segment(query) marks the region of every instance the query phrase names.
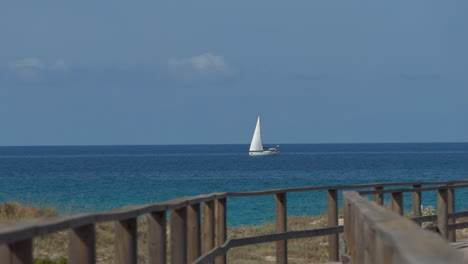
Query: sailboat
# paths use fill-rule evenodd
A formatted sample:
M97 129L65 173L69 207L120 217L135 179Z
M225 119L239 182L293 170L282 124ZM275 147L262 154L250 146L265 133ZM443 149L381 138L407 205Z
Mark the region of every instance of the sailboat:
M249 155L252 156L261 156L276 155L279 151L275 148L264 148L262 143L261 136L260 120L260 116L258 116L256 126L251 143L249 151Z

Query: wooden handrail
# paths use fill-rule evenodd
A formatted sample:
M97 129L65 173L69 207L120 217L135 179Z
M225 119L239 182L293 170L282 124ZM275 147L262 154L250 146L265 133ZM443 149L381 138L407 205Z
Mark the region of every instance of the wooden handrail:
M400 193L413 192L432 191L451 188L456 189L463 188L467 188L468 184L465 184L461 185L454 185L450 187L443 185L431 187L417 188L411 188L391 189L375 190L363 191L359 191L357 192L361 195L365 195L393 193Z
M392 212L383 207L376 204L361 196L356 192L347 191L343 193L345 208L345 225L344 229L345 233L345 238L348 248L346 253L351 257L353 263L377 263L400 264L420 263L433 264L439 263L454 264L462 263L463 256L452 248L438 235L422 229L413 222L406 218Z
M468 183L468 180L459 180L455 181L444 181L422 182L406 182L384 183L377 183L365 184L351 185L329 186L320 186L298 187L287 188L264 190L259 191L239 192L229 192L225 193L226 197L240 197L251 196L268 195L289 192L321 191L332 189L341 190L351 190L369 188L382 187L401 186L424 185L457 184L464 183Z
M277 255L283 263L287 260L287 240L300 237L312 237L316 234L329 235L329 260L337 260L337 232L343 228L337 226L338 196L338 190L355 190L373 188L375 190L362 190L358 192L362 195L373 195L378 198L378 203L383 203L383 194L392 193L394 197L396 209L401 215L403 206L401 197L401 193L411 192L419 194L418 199L413 199L413 208L420 207L420 192L450 190L447 195L448 199L453 199L455 189L468 187L468 180L459 180L455 181L377 183L340 186L316 186L274 189L257 191L214 193L189 197L183 197L160 203L127 206L95 213L78 214L69 216L60 216L22 221L16 224L0 226L0 247L8 246L10 250L21 252L31 251L30 242L35 236L45 235L64 230L70 230L69 238L71 245L77 244L81 251L86 253L84 258L69 254L72 262L79 262L83 259L92 259L95 255L94 224L101 222L114 222L119 223L116 230L126 236L125 240L119 241L117 246L128 249L122 259L126 259L131 262L135 261L136 247L136 218L142 215L150 215L148 233L158 237L151 240L153 245L148 245L148 249L165 254L166 248L165 220L167 211L176 217L171 219L171 237L176 237L177 241L171 241L171 251L185 251L177 255L173 255L171 259L172 263L182 263L193 260L201 254L206 253L196 260L204 259L208 255L212 256L216 252L216 263L225 263L226 259L224 255L230 248L239 246L265 242L284 241L278 243L279 250ZM286 193L291 192L324 191L328 191L328 228L322 229L300 231L282 232L287 230L283 223L278 223L277 233L270 235L229 240L226 241L226 197L242 197L268 195L274 194L279 200L284 199L284 209L280 206L278 210L286 210ZM439 226L448 237L453 230L468 227L468 223L461 223L453 224L452 219L468 216L468 212L453 213L453 205L447 203L447 214L440 216L444 224ZM155 263L166 260L166 256L160 256L152 252L148 255ZM433 221L437 216L414 217L415 222ZM86 245L81 245L80 236L88 235ZM278 220L283 221L286 216L285 212L279 211ZM384 189L384 187L398 187L401 186L410 186L410 188L404 188ZM198 220L200 216L200 206L203 211L201 224ZM29 260L29 252L24 258ZM426 184L433 187L420 187ZM187 231L187 224L191 229Z
M308 187L288 188L251 192L227 193L215 193L190 197L183 197L161 203L138 205L132 205L95 213L78 214L70 216L61 216L28 220L23 221L19 223L0 227L0 243L9 243L22 240L32 236L45 235L67 229L100 222L119 221L154 212L176 210L194 204L221 198L251 196L282 193L287 192L295 192L325 190L335 189L339 190L369 188L381 186L408 186L417 185L455 184L468 182L468 180L461 180L457 181L418 182L396 183L381 183L343 186L330 186ZM380 194L396 192L429 191L448 187L442 186L411 189L387 189L375 191L360 191L361 194ZM467 188L468 184L464 185L455 185L451 188Z

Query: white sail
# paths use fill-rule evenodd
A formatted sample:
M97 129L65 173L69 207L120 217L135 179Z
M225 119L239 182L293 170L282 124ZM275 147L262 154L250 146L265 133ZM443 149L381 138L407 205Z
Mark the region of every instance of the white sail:
M249 151L263 151L263 147L261 139L261 134L260 121L260 117L259 115L256 126L251 143Z

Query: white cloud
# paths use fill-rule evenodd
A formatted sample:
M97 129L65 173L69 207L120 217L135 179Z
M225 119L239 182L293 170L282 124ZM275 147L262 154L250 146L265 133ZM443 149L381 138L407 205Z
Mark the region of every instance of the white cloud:
M45 65L44 61L34 57L27 57L29 58L24 58L19 60L13 61L8 62L8 66L10 70L26 69L32 69L41 70L43 69Z
M58 58L51 66L52 69L59 70L67 70L70 66L71 65L67 64L63 58Z
M70 66L63 58L59 58L53 62L49 63L42 59L35 57L26 57L24 58L8 62L8 69L12 72L18 75L19 77L27 79L35 79L40 76L41 72L49 70L56 71L62 71L67 70Z
M224 79L233 76L236 71L227 64L222 56L214 55L210 53L205 53L200 55L187 58L170 58L168 61L168 67L171 73L176 77L181 80L190 82L195 81L210 81Z
M17 60L8 62L8 68L19 76L23 78L30 79L34 79L38 77L41 70L42 71L45 67L45 62L42 60L38 58L34 57L29 57Z

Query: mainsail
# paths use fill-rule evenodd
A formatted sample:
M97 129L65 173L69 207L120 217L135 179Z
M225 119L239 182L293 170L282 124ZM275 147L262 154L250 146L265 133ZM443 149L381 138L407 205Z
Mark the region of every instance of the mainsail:
M260 119L260 116L259 115L256 126L251 143L249 151L263 151L263 147L261 139Z

